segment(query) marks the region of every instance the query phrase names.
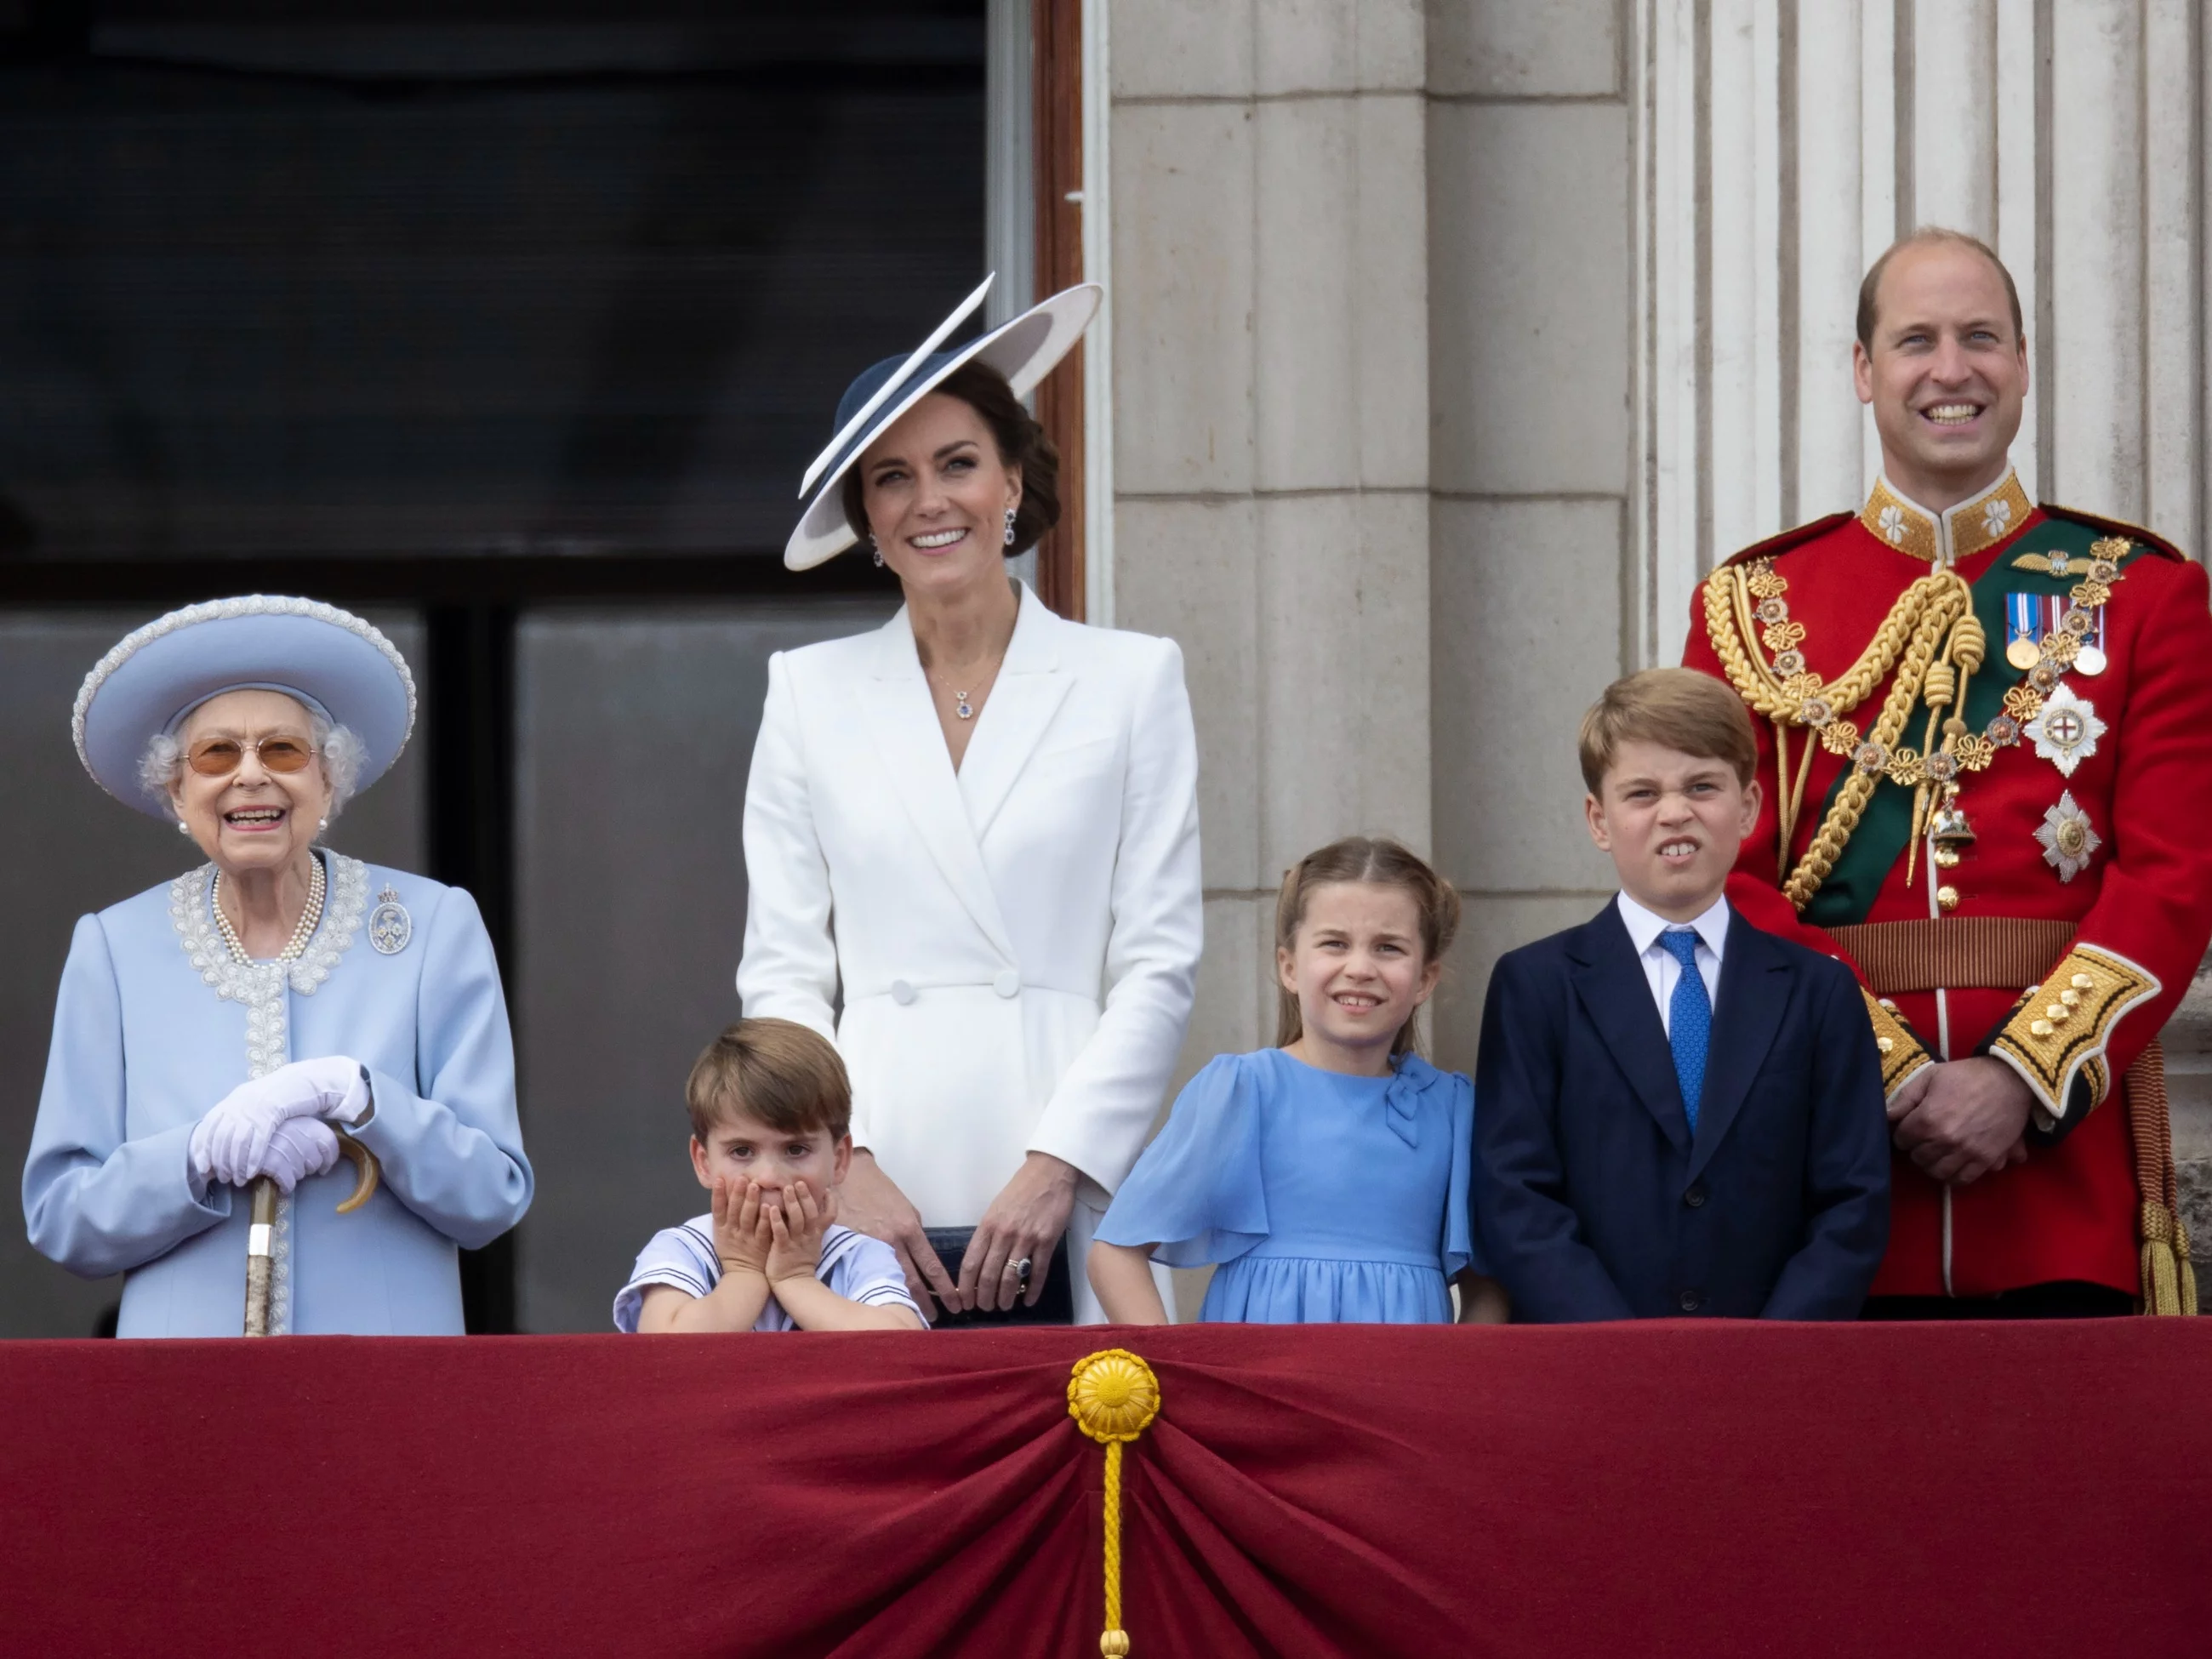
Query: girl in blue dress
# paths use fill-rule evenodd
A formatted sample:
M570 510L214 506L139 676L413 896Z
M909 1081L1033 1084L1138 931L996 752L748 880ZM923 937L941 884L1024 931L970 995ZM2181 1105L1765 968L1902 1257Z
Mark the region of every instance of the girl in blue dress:
M1468 1205L1474 1095L1465 1075L1438 1071L1419 1055L1418 1012L1434 990L1461 912L1457 893L1423 861L1393 841L1351 837L1306 856L1285 875L1278 902L1279 1047L1215 1059L1185 1086L1164 1129L1115 1194L1088 1258L1089 1276L1109 1321L1130 1324L1169 1322L1150 1265L1218 1267L1199 1316L1203 1322L1448 1323L1454 1316L1449 1284L1458 1283L1462 1322L1504 1319L1504 1292L1480 1272Z

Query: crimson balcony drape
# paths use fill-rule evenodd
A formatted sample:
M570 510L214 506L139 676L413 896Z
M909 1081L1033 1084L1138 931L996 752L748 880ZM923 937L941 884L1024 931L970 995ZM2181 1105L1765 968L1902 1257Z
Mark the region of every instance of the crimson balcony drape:
M30 1654L1094 1656L1100 1626L1100 1451L1066 1417L1064 1388L1076 1358L1114 1344L1143 1354L1160 1376L1163 1413L1127 1457L1126 1624L1137 1656L2103 1654L2201 1652L2212 1644L2212 1585L2196 1540L2212 1514L2212 1322L2142 1320L2037 1325L1843 1328L1672 1324L1577 1328L1199 1328L899 1335L20 1343L0 1346L0 1651Z

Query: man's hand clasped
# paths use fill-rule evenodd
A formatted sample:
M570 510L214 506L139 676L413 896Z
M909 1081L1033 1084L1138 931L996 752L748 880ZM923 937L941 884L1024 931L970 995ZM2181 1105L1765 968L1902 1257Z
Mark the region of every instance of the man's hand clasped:
M1984 1056L1925 1066L1902 1084L1887 1108L1894 1142L1929 1178L1954 1186L1967 1186L1987 1174L2027 1160L2025 1134L2034 1100L2025 1082L2004 1063Z

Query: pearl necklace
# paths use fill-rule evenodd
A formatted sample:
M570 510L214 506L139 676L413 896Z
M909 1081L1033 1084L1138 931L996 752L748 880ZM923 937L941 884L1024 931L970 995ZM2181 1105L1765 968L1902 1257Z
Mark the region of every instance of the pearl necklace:
M291 962L301 957L319 924L325 898L326 878L322 860L311 857L311 877L307 901L290 938L276 959ZM222 875L218 870L211 888L210 898L218 929L236 961L248 963L252 959L221 902Z

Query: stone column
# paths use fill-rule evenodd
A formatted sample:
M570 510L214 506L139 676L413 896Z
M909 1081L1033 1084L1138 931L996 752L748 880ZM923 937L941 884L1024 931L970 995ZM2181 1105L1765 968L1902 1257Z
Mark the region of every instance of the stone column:
M1275 888L1287 864L1336 836L1356 831L1395 835L1426 852L1431 836L1428 243L1422 88L1425 21L1417 0L1111 0L1110 99L1115 481L1114 595L1117 625L1176 637L1184 649L1199 729L1208 939L1184 1073L1215 1054L1273 1042L1275 1004L1267 960Z
M1890 240L1919 222L1950 225L1990 240L2014 273L2027 313L2034 391L2014 455L2032 494L2149 524L2196 551L2212 518L2203 451L2211 366L2203 265L2208 50L2203 9L2187 0L1635 0L1631 57L1637 71L1638 462L1632 564L1640 658L1671 661L1680 644L1691 591L1716 558L1793 523L1856 503L1879 461L1878 444L1848 385L1858 276Z
M1631 103L1620 7L1609 0L1527 6L1500 0L1431 0L1427 83L1432 504L1430 579L1437 861L1467 898L1466 927L1438 1001L1437 1054L1445 1063L1471 1069L1490 965L1502 951L1588 917L1612 885L1611 867L1581 828L1575 734L1583 708L1623 669L1633 631L1624 611L1623 556L1631 476Z

